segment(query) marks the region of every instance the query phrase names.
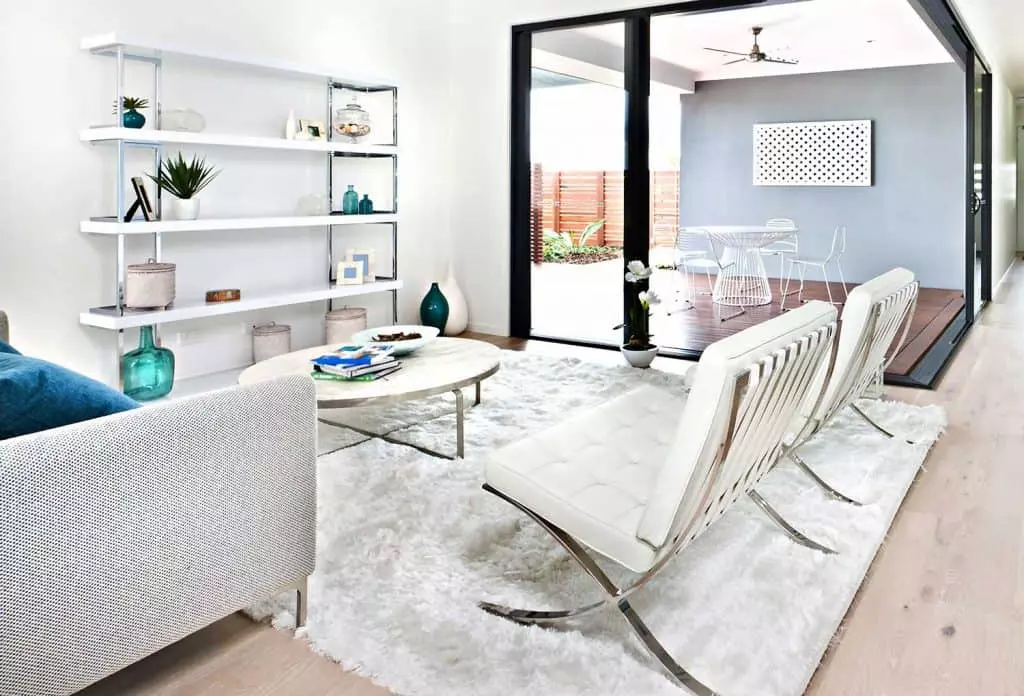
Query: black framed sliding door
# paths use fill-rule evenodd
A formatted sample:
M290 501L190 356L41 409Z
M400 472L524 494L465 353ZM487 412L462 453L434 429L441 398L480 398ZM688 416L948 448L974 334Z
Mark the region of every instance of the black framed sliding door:
M651 19L657 15L705 13L759 5L782 4L804 0L695 0L665 5L512 27L511 158L511 240L510 335L613 348L623 341L622 333L613 328L625 320L629 288L623 279L628 260L649 262L652 216L650 151ZM599 69L581 74L576 61L548 61L551 54L569 55L574 50L586 55ZM581 103L595 108L573 114L568 100L558 100L557 90L587 95ZM586 140L580 135L595 117L605 124L605 131ZM558 149L574 139L578 144L574 159ZM584 234L598 251L581 250ZM575 253L581 263L564 263L565 257ZM613 38L601 45L593 37Z

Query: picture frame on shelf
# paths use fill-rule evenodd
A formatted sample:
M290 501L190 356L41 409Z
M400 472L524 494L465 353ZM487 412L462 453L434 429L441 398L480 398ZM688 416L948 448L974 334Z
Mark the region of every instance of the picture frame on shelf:
M327 131L323 121L308 119L300 119L298 122L298 131L304 135L303 139L314 140L326 140L327 136Z
M145 221L150 222L157 220L155 212L146 190L144 181L142 177L131 177L130 181L132 185L136 200L129 209L125 217L125 221L131 221L137 211L141 209Z
M361 250L348 248L345 261L360 264L362 268L362 282L367 283L374 282L376 278L375 263L375 252L371 249L365 249Z
M337 264L336 281L336 285L358 285L364 283L364 265L362 262L350 261L342 261Z

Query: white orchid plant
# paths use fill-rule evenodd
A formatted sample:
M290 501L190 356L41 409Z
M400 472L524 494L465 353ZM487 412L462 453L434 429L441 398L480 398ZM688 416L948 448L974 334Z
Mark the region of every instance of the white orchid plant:
M646 266L642 261L634 260L628 263L625 278L626 282L632 284L635 288L631 293L628 314L628 321L623 325L629 329L629 338L624 347L633 350L646 350L653 347L650 340L649 321L651 307L658 304L660 300L654 291L647 288L648 281L652 274L653 268Z

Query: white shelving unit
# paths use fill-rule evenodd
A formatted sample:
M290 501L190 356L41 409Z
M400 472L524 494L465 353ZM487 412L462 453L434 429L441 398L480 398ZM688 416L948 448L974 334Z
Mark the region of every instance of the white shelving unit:
M126 62L137 61L153 66L153 128L134 129L112 126L86 128L80 132L81 141L117 150L116 216L83 220L80 224L81 233L113 237L118 245L113 305L88 309L80 314L80 324L118 333L117 359L120 374L125 329L166 324L323 301L330 308L332 300L391 292L392 321L397 323L397 293L403 286L398 278L397 239L397 87L385 80L364 76L342 77L332 71L268 59L192 49L122 34L106 34L82 39L81 48L95 55L114 57L116 65L116 122L121 124ZM392 197L396 210L364 215L339 215L209 218L187 221L123 221L127 212L125 151L131 148L152 149L154 168L158 167L166 146L183 145L198 149L223 147L273 151L311 152L327 158L326 196L333 206L333 173L336 158L389 158L392 170ZM201 299L178 298L169 308L155 311L134 311L124 306L127 238L148 235L153 239L152 258L162 261L164 233L214 232L228 230L290 229L324 227L327 240L326 275L314 288L248 297L243 286L241 301L207 304ZM161 76L165 57L193 64L226 64L277 74L291 79L314 80L326 88L326 121L330 135L327 140L288 140L280 137L218 133L161 130ZM332 276L335 264L333 227L350 225L388 225L391 233L392 261L391 274L361 285L336 285ZM334 94L338 90L391 94L393 143L369 144L333 141ZM189 379L175 386L172 398L229 385L237 371ZM154 208L160 214L159 190Z

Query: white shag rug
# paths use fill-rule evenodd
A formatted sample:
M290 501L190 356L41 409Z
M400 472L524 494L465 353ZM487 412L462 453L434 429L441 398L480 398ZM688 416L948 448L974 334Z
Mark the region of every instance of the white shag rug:
M613 608L560 628L522 627L482 612L475 603L484 599L522 608L570 608L596 600L602 592L537 525L506 503L480 490L486 452L644 383L683 390L680 376L593 364L574 359L505 352L501 372L484 383L484 403L466 413L466 460L449 461L326 425L320 430L319 488L318 567L311 579L307 627L301 631L315 650L403 696L676 695L688 693L668 679ZM866 504L859 508L830 500L790 463L780 464L757 489L798 528L841 552L829 557L792 543L748 501L742 501L678 556L659 577L631 598L631 603L681 665L721 694L789 696L802 693L835 633L925 456L946 425L944 411L892 402L864 402L863 408L917 445L885 439L849 413L800 452L825 480ZM382 432L413 424L392 435L435 450L454 451L453 400L440 398L384 408L323 412L324 418ZM252 609L255 618L272 617L279 629L294 626L292 593ZM623 573L605 562L614 579Z

